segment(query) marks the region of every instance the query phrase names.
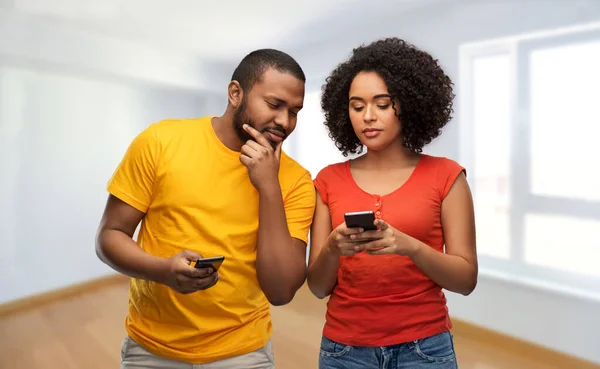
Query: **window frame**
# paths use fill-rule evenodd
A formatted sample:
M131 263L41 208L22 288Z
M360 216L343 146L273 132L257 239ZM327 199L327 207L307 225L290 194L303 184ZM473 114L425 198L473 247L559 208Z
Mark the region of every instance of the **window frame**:
M459 154L461 162L469 169L471 179L477 176L474 165L475 153L475 129L473 95L473 64L476 59L506 53L510 59L510 139L509 196L510 200L509 223L509 233L510 247L508 259L504 259L488 255L478 255L482 273L525 283L600 299L600 277L575 273L557 269L530 264L525 261L525 216L531 214L565 216L596 220L600 221L600 202L534 194L531 190L531 142L529 94L530 55L532 51L591 40L600 40L600 23L586 25L468 44L459 47L459 62L458 105L460 117L459 128ZM476 194L477 188L474 180L471 188Z

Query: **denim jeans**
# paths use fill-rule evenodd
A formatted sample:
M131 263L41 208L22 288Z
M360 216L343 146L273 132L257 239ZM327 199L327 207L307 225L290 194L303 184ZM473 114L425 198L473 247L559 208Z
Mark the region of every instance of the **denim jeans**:
M417 369L435 368L440 369L458 369L453 342L453 338L450 332L444 332L439 334L418 340L391 346L379 347L370 347L348 346L335 342L323 337L321 342L319 364L320 369L402 369L406 368Z

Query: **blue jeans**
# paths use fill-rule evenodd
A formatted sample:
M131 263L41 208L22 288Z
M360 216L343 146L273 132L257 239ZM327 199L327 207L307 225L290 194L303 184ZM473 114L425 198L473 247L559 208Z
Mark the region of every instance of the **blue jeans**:
M321 342L319 364L319 369L403 369L407 368L416 369L434 368L439 369L458 369L453 342L453 338L450 332L444 332L439 334L411 342L391 346L379 347L370 347L348 346L335 342L323 337Z

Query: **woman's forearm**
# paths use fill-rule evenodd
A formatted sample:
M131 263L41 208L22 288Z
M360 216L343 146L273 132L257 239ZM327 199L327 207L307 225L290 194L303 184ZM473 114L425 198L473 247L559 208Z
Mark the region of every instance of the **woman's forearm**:
M415 239L415 251L409 255L412 260L420 270L437 284L446 290L465 295L469 295L475 288L477 283L477 266L470 263L465 259L456 255L451 255L439 252L427 245Z
M320 251L316 259L309 265L307 283L312 293L318 298L323 299L331 294L337 282L337 273L339 265L340 256L332 253L326 244Z

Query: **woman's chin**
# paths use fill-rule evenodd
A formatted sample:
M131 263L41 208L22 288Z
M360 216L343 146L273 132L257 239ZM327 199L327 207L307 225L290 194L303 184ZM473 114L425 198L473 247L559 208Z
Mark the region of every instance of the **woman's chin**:
M367 142L362 142L364 148L368 151L375 152L383 150L383 149L389 145L389 143L383 142L377 142L369 141Z
M396 146L396 144L401 145L401 143L395 139L391 139L382 135L381 135L376 138L371 138L371 139L364 137L359 138L363 146L367 151L376 152L384 150L392 146Z

